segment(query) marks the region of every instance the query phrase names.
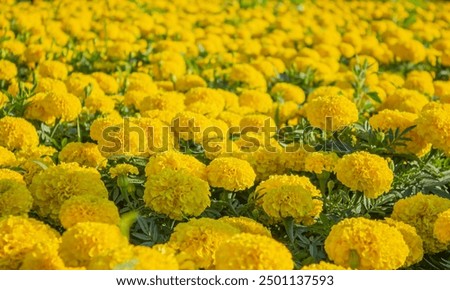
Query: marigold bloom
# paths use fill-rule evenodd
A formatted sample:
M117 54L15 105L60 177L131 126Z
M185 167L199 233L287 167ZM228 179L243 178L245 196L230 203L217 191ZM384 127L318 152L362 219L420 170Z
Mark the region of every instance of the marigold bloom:
M446 244L450 244L450 209L449 209L442 212L440 213L437 218L434 224L434 227L433 232L435 237L441 242Z
M109 172L112 179L122 175L126 175L131 174L138 175L139 173L139 169L136 167L132 165L128 164L119 164L114 167L110 168Z
M229 224L238 229L243 233L248 233L257 235L261 235L270 237L272 236L270 231L265 227L261 224L250 218L244 217L230 217L224 216L226 217L221 217L219 220Z
M443 150L447 156L450 156L450 104L431 103L424 107L417 120L417 133L425 140L429 142L436 148Z
M421 193L416 194L416 195L397 201L394 205L391 218L395 220L401 221L416 228L417 232L422 239L425 253L437 253L448 249L448 245L439 241L433 234L434 229L434 225L439 214L449 209L450 209L450 200L434 195L425 195Z
M17 73L17 68L15 64L7 60L2 60L4 59L0 60L0 80L4 80L9 81L16 77Z
M230 191L238 191L246 189L253 186L256 176L252 167L247 161L232 157L224 157L215 159L206 167L207 176L209 184L214 187L220 187Z
M37 132L33 125L24 119L23 118L6 116L0 119L0 146L6 147L8 150L23 149L34 146L37 146L39 143Z
M409 249L403 238L402 233L395 228L381 222L364 218L349 218L341 221L333 226L328 236L325 241L325 249L330 259L340 266L366 270L373 269L388 270L397 269L403 266L409 253Z
M315 174L320 174L324 171L333 172L340 158L333 152L313 152L306 155L305 160L305 171L312 172L317 173Z
M105 167L107 162L107 160L101 154L96 144L92 143L87 143L73 142L66 145L60 152L58 157L60 161L66 163L75 162L83 166L98 168Z
M388 95L386 100L381 105L380 109L387 109L403 111L412 113L419 114L423 107L429 102L428 98L419 92L414 90L410 90L405 88L395 90L391 95Z
M0 216L17 215L26 215L30 210L32 206L33 200L31 194L24 184L21 182L6 179L0 179Z
M389 167L388 162L380 156L361 151L362 152L356 152L346 155L340 159L335 169L338 180L351 189L355 191L362 191L367 198L376 198L382 194L390 190L394 175L392 171Z
M11 166L16 162L16 158L13 152L1 146L0 147L0 167L6 166L5 167Z
M349 270L349 268L344 267L330 263L322 261L318 262L320 263L312 264L310 264L302 267L301 270Z

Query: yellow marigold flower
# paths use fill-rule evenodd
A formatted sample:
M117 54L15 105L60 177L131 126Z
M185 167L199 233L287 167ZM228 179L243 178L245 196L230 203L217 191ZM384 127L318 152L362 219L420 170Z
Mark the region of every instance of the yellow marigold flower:
M386 109L379 112L375 115L370 118L369 122L372 127L379 130L387 131L390 129L394 131L398 128L402 131L412 126L416 125L416 119L419 117L415 113L403 112L396 110L392 110ZM431 148L431 144L429 143L427 139L421 137L418 133L417 127L408 132L404 137L412 139L410 141L406 141L405 144L407 146L396 146L396 150L401 153L412 153L418 156L422 156L429 152Z
M387 192L391 189L391 185L393 181L393 173L389 166L388 162L380 156L362 151L360 152L355 152L344 156L340 159L335 168L337 179L352 190L363 192L366 197L371 198L376 198L382 194Z
M22 149L38 145L39 141L38 136L36 130L33 125L24 119L23 118L6 116L0 119L0 146L6 147L8 150Z
M394 220L390 218L385 218L384 222L391 226L395 228L402 234L403 238L409 249L409 253L403 266L403 267L407 267L416 263L422 260L424 252L423 247L423 242L421 238L417 233L416 229L412 226L402 222Z
M264 211L274 218L279 220L286 217L292 217L299 222L306 224L310 224L314 223L314 218L318 216L322 211L322 207L323 203L320 199L321 195L320 191L312 184L308 178L294 175L271 175L268 179L262 182L256 187L254 195L249 196L259 205L263 207ZM291 198L295 198L295 201L290 201Z
M176 83L176 87L177 91L184 92L186 92L193 88L204 87L208 86L207 85L206 81L204 79L197 75L185 75L178 79Z
M25 114L26 118L35 119L51 125L58 119L69 122L75 120L81 112L82 109L80 100L74 95L67 93L57 93L52 91L46 94L38 94L31 98L29 105L26 109Z
M418 91L419 92L429 96L433 96L434 94L434 89L433 78L429 72L423 71L411 71L407 76L406 80L404 84L404 88Z
M310 102L315 99L322 96L335 95L341 95L349 99L352 99L353 97L352 95L348 95L345 90L341 89L340 87L334 86L320 86L308 95L308 102Z
M8 39L10 40L3 41L0 45L1 48L5 49L10 53L16 56L20 56L24 53L26 48L24 42L23 44L20 40L12 39Z
M450 104L430 103L424 107L417 120L416 121L417 125L416 129L418 134L425 140L429 142L436 148L443 150L447 156L450 156Z
M148 96L144 98L137 108L141 111L156 110L169 110L176 113L183 112L185 109L185 97L182 93L176 92L165 92L160 94Z
M0 169L0 180L4 179L18 182L24 184L24 178L19 172L4 168L2 169Z
M408 247L404 240L400 231L382 222L363 218L347 218L334 225L325 241L325 249L330 259L340 266L366 270L374 269L383 270L390 270L397 269L403 266L409 253Z
M328 131L339 130L346 126L350 125L358 120L358 111L356 105L351 101L345 97L340 95L323 95L325 96L318 97L307 103L306 116L311 125Z
M335 167L339 160L339 157L333 152L313 152L306 155L305 160L305 171L312 172L317 173L315 174L320 174L324 171L331 172L335 170Z
M271 114L274 119L278 119L278 123L280 124L284 124L290 120L294 118L300 113L299 110L299 105L296 103L292 101L287 101L283 103L273 103Z
M119 248L126 247L129 245L127 239L120 231L119 227L110 224L93 222L81 222L69 228L62 236L62 240L59 251L62 258L66 266L77 267L83 266L87 267L94 257L106 254L110 251Z
M65 94L67 93L67 89L65 83L60 80L52 79L53 78L48 78L42 77L44 78L39 78L35 92L40 93L45 93L54 92L58 94Z
M35 175L44 170L44 169L40 164L36 163L36 161L48 167L55 165L51 157L57 152L55 148L48 146L41 145L36 147L32 147L16 152L16 156L18 161L18 164L25 172L21 181L25 180L26 184L30 185L34 176Z
M17 270L20 266L25 256L34 250L35 245L42 243L49 244L59 244L59 234L49 226L41 222L31 218L15 216L9 216L0 218L0 231L2 235L0 238L0 269L5 270Z
M44 45L40 44L32 44L28 46L27 45L26 51L25 49L24 55L26 62L32 67L34 67L34 64L43 61L45 58L46 51Z
M449 209L440 213L437 218L434 224L433 232L435 237L442 243L446 244L450 244L450 209Z
M440 242L433 234L434 229L434 225L439 214L449 209L450 209L450 200L434 195L425 195L421 193L416 194L416 195L397 201L394 205L391 218L408 224L416 228L417 232L422 239L425 253L437 253L443 251L448 250L449 246L448 244Z
M225 103L224 108L225 111L230 111L239 110L239 97L235 94L231 92L225 90L219 89L215 90L221 94L223 98ZM220 116L222 114L221 112Z
M450 81L443 81L437 80L439 81L434 81L434 86L435 94L438 98L439 97L440 102L445 103L450 103Z
M41 217L48 217L54 220L58 219L60 208L64 201L73 196L84 195L90 195L108 198L108 193L105 186L101 180L99 172L92 168L84 168L76 163L65 163L59 165L50 167L35 176L29 188L34 198L34 208Z
M210 119L201 114L186 111L177 114L172 121L171 125L176 138L188 141L192 139L195 143L200 144L204 141L204 133L208 133L213 124Z
M33 200L31 194L23 182L19 182L14 180L0 179L0 216L17 215L26 215L30 210L32 206Z
M115 78L112 76L102 72L96 72L91 75L96 79L96 80L100 87L106 94L110 95L115 94L117 93L119 89L119 85Z
M343 267L341 266L326 262L322 261L318 262L320 263L312 264L310 264L302 267L301 270L349 270L350 268Z
M426 57L426 50L423 44L419 41L412 39L407 40L400 40L390 47L392 51L397 58L402 61L406 61L414 63L418 63L424 61Z
M270 91L271 95L279 95L286 101L292 101L298 104L304 103L305 99L305 92L299 87L295 85L288 83L278 83L274 85Z
M120 221L120 218L118 209L114 203L103 197L88 195L83 195L79 196L73 196L62 203L59 214L59 219L62 226L67 229L81 222L97 222L118 225Z
M167 125L171 125L172 119L176 116L177 112L174 112L170 110L163 110L153 109L155 110L150 110L141 112L141 116L144 118L156 119Z
M136 108L140 108L143 102L143 100L149 96L147 92L136 90L129 90L124 94L123 104L127 106L132 106ZM156 95L156 93L151 95L152 97ZM143 107L143 110L148 109L145 107Z
M185 102L187 110L196 113L204 115L210 118L215 118L223 111L225 104L223 94L213 89L209 88L198 87L190 90L186 93L186 97Z
M127 247L117 248L110 251L103 255L94 257L87 267L90 270L178 270L178 263L175 257L163 254L158 250L145 246L130 246Z
M203 142L202 146L204 150L205 156L207 159L212 160L219 157L232 157L234 153L239 152L239 148L234 141L231 140L227 138L225 139L219 138L217 138L213 139L209 139Z
M197 269L213 269L215 265L215 255L217 250L223 242L235 235L241 233L238 229L231 225L225 222L208 218L201 218L199 219L192 219L188 222L178 224L175 228L169 240L168 245L177 251L184 252L186 259L192 261Z
M220 187L230 191L241 191L253 186L256 176L252 167L247 161L232 157L223 157L215 159L208 165L206 169L208 181L211 186L216 187Z
M144 200L147 206L159 213L163 213L173 219L181 220L185 217L192 216L199 216L210 204L210 195L209 186L207 182L183 170L176 170L169 168L165 168L159 172L148 176L147 181L145 185Z
M103 94L96 95L92 94L86 98L84 103L86 108L91 112L93 113L97 112L106 114L109 113L113 112L115 108L116 102L114 99Z
M269 94L255 90L244 90L240 96L239 97L239 102L240 106L247 106L253 108L256 112L263 113L267 113L271 111L272 107L272 99Z
M139 172L138 168L132 165L128 164L119 164L114 167L110 168L109 171L111 178L115 178L122 175L126 175L131 174L137 175L140 173Z
M241 118L242 120L242 115L239 114L234 112L228 111L223 111L225 112L221 112L217 118L220 120L224 121L228 126L229 128L234 127L239 127L240 123Z
M24 117L28 119L38 120L47 124L52 125L54 124L56 117L53 115L53 111L49 109L45 100L47 93L38 93L28 99L26 108L24 113Z
M231 69L229 78L231 82L243 84L244 88L257 90L264 92L267 90L267 84L264 75L258 71L252 66L249 64L235 64Z
M186 72L186 64L184 59L181 54L175 52L167 51L162 52L151 55L150 60L152 64L152 72L155 79L162 80L168 80L172 78L170 77L175 77L177 79L183 76Z
M107 161L101 154L96 144L92 143L87 143L73 142L66 145L59 153L58 157L60 161L66 163L75 162L83 166L98 168L101 168L106 166Z
M87 97L86 94L86 88L90 86L92 90L98 90L100 89L99 85L96 80L96 79L91 76L82 74L83 73L72 73L65 81L66 86L68 92L76 96L81 100L82 100Z
M291 253L283 244L270 237L245 233L234 235L234 236L222 243L218 248L215 255L216 265L215 269L220 270L292 270L294 266Z
M403 111L412 113L419 114L423 107L429 102L427 97L417 91L401 88L403 89L398 89L392 94L387 96L386 101L382 104L380 109L387 109Z
M40 76L54 79L63 80L67 78L68 72L66 65L64 63L57 61L47 60L39 64L38 71Z
M267 134L271 136L275 135L277 126L274 120L270 117L266 115L260 114L251 114L245 116L240 119L239 125L241 133L245 133L251 132L258 133Z
M201 162L194 157L189 155L186 155L176 151L168 151L151 157L145 169L146 176L149 177L161 171L166 168L169 168L175 170L185 170L190 173L190 174L206 181L207 180L206 165Z
M2 92L0 92L0 109L4 108L2 107L5 106L9 101L9 99L7 95Z
M228 217L226 216L219 219L219 220L229 224L233 226L241 231L241 233L247 233L257 235L261 235L265 236L270 237L272 236L270 231L265 227L261 224L252 219L245 217Z
M1 146L0 147L0 167L7 167L11 166L16 162L16 158L13 152Z
M22 270L68 270L69 268L65 267L64 262L59 255L59 244L53 243L50 244L46 243L40 243L35 245L33 249L25 255L20 268Z
M93 140L98 141L104 139L104 134L108 133L107 129L123 123L123 119L119 116L112 115L108 115L108 116L95 119L92 123L90 129L90 136Z
M4 80L9 81L16 77L17 73L18 73L17 68L15 64L7 60L0 60L0 80Z

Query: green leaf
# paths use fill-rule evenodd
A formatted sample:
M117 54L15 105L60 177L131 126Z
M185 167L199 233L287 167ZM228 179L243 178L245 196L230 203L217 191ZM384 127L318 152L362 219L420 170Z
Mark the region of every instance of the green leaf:
M378 103L381 103L382 102L377 92L373 91L374 92L370 92L366 94L372 99Z

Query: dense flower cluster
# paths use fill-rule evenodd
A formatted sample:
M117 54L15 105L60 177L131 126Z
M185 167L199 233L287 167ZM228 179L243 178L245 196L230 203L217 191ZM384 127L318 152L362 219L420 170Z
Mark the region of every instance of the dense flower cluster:
M0 205L0 269L397 269L448 268L444 258L450 249L448 182L450 178L450 34L448 30L450 3L443 1L356 1L232 0L196 1L178 0L38 1L0 0Z

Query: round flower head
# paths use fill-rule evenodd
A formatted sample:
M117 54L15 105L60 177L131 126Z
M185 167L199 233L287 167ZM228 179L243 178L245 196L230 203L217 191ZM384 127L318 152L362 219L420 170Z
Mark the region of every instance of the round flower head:
M292 101L296 103L296 104L300 104L304 102L305 100L305 94L303 90L299 87L295 85L288 83L277 83L272 87L271 92L272 96L279 95L282 97L284 101Z
M8 103L9 99L7 95L1 92L0 93L0 109L2 108Z
M265 92L267 88L267 84L264 75L257 70L249 64L235 64L231 69L229 78L231 82L236 83L242 84L245 88L258 90L264 92Z
M31 251L27 253L23 260L22 264L20 268L22 270L67 270L62 259L59 255L59 243L50 243L52 244L45 243L41 243L36 245Z
M447 156L450 156L450 104L431 103L424 107L416 122L417 124L417 132L423 139L431 143L436 148L443 150Z
M88 269L93 270L178 270L178 263L175 257L163 254L157 250L146 246L130 246L127 247L117 248L110 251L105 254L94 257L88 265Z
M324 130L330 131L339 130L346 126L350 125L358 120L358 111L356 105L351 101L345 97L340 95L326 95L315 98L307 103L306 116L312 126L314 126Z
M230 191L241 191L253 186L256 176L252 167L247 161L232 157L223 157L214 159L206 168L207 176L209 184L214 187L220 187Z
M19 172L4 168L2 169L0 169L0 180L7 180L14 181L20 183L25 184L24 179L24 178Z
M429 96L433 96L434 95L434 91L433 78L429 72L423 71L413 71L408 74L408 75L404 84L404 88L415 90L416 90L424 94Z
M310 264L302 267L301 270L349 270L349 268L344 267L330 263L322 261L318 262L320 263L312 264Z
M196 113L204 115L210 118L216 118L223 110L225 105L225 101L223 95L215 89L207 88L193 88L186 93L186 97L185 102L187 110Z
M96 144L92 143L87 143L73 142L66 145L60 152L58 156L60 161L65 163L76 162L82 166L86 166L90 167L99 168L106 166L107 160L101 154Z
M21 149L36 146L40 143L38 137L36 130L32 124L22 118L6 116L0 119L0 146L5 147L10 150Z
M114 203L103 197L87 195L83 195L79 196L74 196L63 202L59 214L59 219L62 226L67 229L81 222L98 222L116 225L120 223L120 218L118 209Z
M209 128L213 127L213 124L210 119L209 119L203 115L191 112L186 111L178 113L172 121L171 128L175 135L176 139L181 139L186 141L193 140L195 143L200 144L203 142L204 137L204 133L207 132Z
M85 108L91 113L95 113L97 112L106 114L109 113L113 112L116 104L116 101L112 98L103 94L95 95L96 94L92 94L86 98L84 102Z
M334 171L335 167L339 160L339 157L333 152L313 152L306 155L305 160L305 171L313 172L317 174L321 174L324 170L330 172Z
M61 257L66 265L73 267L88 266L89 262L94 258L101 255L107 254L108 252L117 248L127 247L129 245L127 239L122 234L117 226L103 223L89 222L83 222L75 225L67 230L62 236L62 240L59 251Z
M239 97L239 102L240 106L244 106L253 108L256 112L263 113L269 113L272 108L272 99L270 95L256 90L246 90L242 92L242 93Z
M385 109L379 112L375 115L370 118L369 122L372 127L376 129L386 131L390 130L390 129L394 131L398 128L402 131L412 126L414 126L418 115L411 113L394 110ZM406 138L410 138L412 141L406 141L405 144L407 146L396 146L396 150L400 153L411 153L422 156L430 151L431 145L427 139L420 137L416 128L414 128L405 135Z
M146 97L139 103L138 107L141 112L152 110L169 110L177 113L185 111L185 97L183 94L176 92L163 92L165 93L151 95Z
M188 222L178 224L175 228L169 240L168 245L178 251L183 252L187 256L186 258L192 261L197 269L212 269L215 265L215 254L221 243L222 243L236 234L241 233L238 229L227 223L222 221L205 218L193 219Z
M7 60L0 60L0 80L4 80L9 81L16 77L18 70L17 72L17 68L15 64Z
M277 127L275 121L270 117L266 115L260 114L251 114L245 116L240 119L239 125L240 129L243 134L250 132L265 134L272 136L276 134L276 129Z
M119 89L119 85L115 78L112 76L102 72L96 72L92 74L92 77L95 78L100 87L104 92L105 93L111 95L111 94L115 94L117 93Z
M427 97L420 93L414 90L404 89L406 88L400 88L402 89L397 89L394 93L388 96L385 102L381 105L381 109L387 109L396 110L413 113L415 114L419 114L423 107L429 102Z
M0 216L17 215L26 215L30 210L32 206L33 200L31 194L25 185L21 182L13 181L15 180L0 179Z
M80 167L77 163L68 163L50 167L35 176L29 188L34 200L34 208L41 217L48 217L54 220L58 220L60 208L64 201L73 196L84 195L90 195L108 198L108 193L105 186L101 180L99 172L96 169Z
M445 244L450 244L450 209L449 209L440 213L437 218L434 224L434 230L433 232L435 237L441 242Z
M361 151L362 152L355 152L344 156L338 163L335 169L337 175L337 179L352 190L363 192L366 197L371 198L376 198L382 194L389 191L391 189L391 185L393 181L393 173L389 166L387 161L380 156Z
M15 270L19 268L25 256L29 253L33 251L34 246L40 243L51 244L59 244L59 234L49 226L37 220L25 217L13 216L9 216L0 218L0 231L2 234L0 238L0 270Z
M0 147L0 168L4 166L6 167L11 166L16 162L16 158L13 152L1 146Z
M248 233L257 235L261 235L270 237L272 236L270 231L265 227L261 224L252 219L245 217L223 217L218 220L227 223L238 229L243 233Z
M40 76L55 79L63 80L67 78L68 73L66 65L64 63L57 61L48 60L41 63L40 64L38 69L39 73Z
M35 90L36 93L43 93L44 95L49 92L54 92L59 94L63 94L67 93L67 89L64 82L55 79L49 78L44 78L46 77L42 78L39 78L37 86Z
M90 129L90 136L93 140L98 141L103 140L106 136L109 130L113 129L116 125L121 124L125 121L119 116L111 115L106 116L108 117L103 117L95 119L92 123Z
M434 235L434 225L439 214L449 209L450 209L450 200L434 195L425 195L421 193L416 194L416 195L397 201L394 205L391 218L395 220L401 221L416 228L417 232L422 239L425 253L437 253L448 249L448 244L440 242Z
M392 227L396 228L402 234L403 238L407 245L409 249L409 253L407 258L403 267L407 267L416 263L422 260L424 252L423 247L423 241L417 233L416 229L412 226L402 222L394 220L390 218L385 218L384 222Z
M118 164L117 166L110 168L109 172L112 179L120 176L122 175L126 176L129 174L139 175L139 169L136 167L132 165L128 164Z
M349 218L341 221L333 226L328 236L325 241L325 250L329 258L336 264L340 266L366 270L374 269L383 270L390 270L397 269L403 266L409 253L409 249L403 238L402 234L396 229L382 222L371 220L364 218Z
M220 270L292 270L294 265L290 251L281 243L270 237L245 233L234 235L234 236L221 244L218 248L215 255L216 265L215 269Z
M206 165L202 163L192 156L183 154L177 151L168 151L151 157L145 169L146 176L149 177L152 175L156 174L165 168L169 168L175 170L185 170L192 175L207 181L206 169Z
M206 81L204 79L197 75L185 75L177 80L176 85L176 90L182 92L186 92L193 88L204 87L208 86L207 85Z
M320 191L313 185L307 177L303 177L292 175L271 175L269 179L264 181L259 184L255 191L255 195L250 198L254 198L256 203L262 207L267 214L276 220L280 220L287 217L293 217L298 223L303 223L308 225L314 223L314 218L318 216L322 211L323 202L319 199L321 195Z
M185 217L190 216L199 216L210 204L210 195L209 186L207 182L195 176L184 170L177 170L166 168L159 172L148 176L147 181L145 185L144 200L147 206L159 213L163 213L173 219L181 220Z

